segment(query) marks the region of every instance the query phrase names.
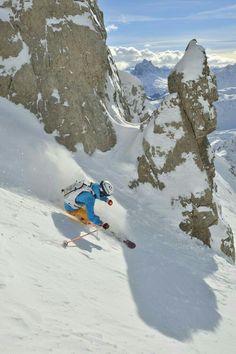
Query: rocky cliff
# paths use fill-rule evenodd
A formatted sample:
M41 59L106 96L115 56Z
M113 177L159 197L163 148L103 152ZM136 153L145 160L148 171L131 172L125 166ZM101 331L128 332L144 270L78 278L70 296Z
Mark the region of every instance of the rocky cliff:
M143 155L138 157L138 180L132 182L130 186L135 186L140 183L149 183L154 187L166 193L173 207L177 206L182 208L182 220L179 225L181 229L192 236L197 237L210 247L212 243L210 228L220 222L218 216L217 207L213 199L215 169L207 135L216 128L216 114L213 102L217 100L217 90L215 77L209 70L205 50L197 44L196 40L192 40L187 47L183 57L173 70L168 79L170 95L166 97L149 122L143 125ZM231 232L225 226L221 247L224 252L234 258L233 240ZM227 251L224 247L225 239L227 239ZM231 246L232 253L228 252Z
M119 71L119 76L121 81L121 85L123 89L126 102L130 112L130 117L133 123L138 123L143 122L151 116L154 109L150 102L147 98L142 84L138 78L127 72Z
M0 31L1 35L0 58L0 95L18 104L20 103L37 115L44 125L45 132L53 133L59 142L65 145L69 150L74 150L77 143L82 143L86 152L90 154L97 148L103 151L108 150L116 144L116 134L110 118L111 113L114 119L119 120L130 119L130 113L124 98L116 68L113 64L111 56L106 45L106 35L102 13L94 0L83 0L79 1L67 0L44 0L38 1L2 0L0 11ZM111 106L115 104L115 111Z

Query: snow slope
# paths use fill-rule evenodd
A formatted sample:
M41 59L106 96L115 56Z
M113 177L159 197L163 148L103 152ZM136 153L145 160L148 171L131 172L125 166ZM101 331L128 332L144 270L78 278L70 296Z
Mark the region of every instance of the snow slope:
M132 142L140 139L139 131L133 127L114 150L107 153L96 152L90 159L79 146L77 154L71 154L55 142L53 137L44 133L42 127L32 115L20 106L16 106L4 99L0 99L1 184L0 193L1 216L0 241L0 352L6 354L54 353L58 354L89 353L135 354L198 353L233 353L236 344L235 333L236 322L235 309L236 272L235 267L196 240L192 240L177 228L178 208L169 208L162 194L154 194L151 186L143 185L138 191L128 189L129 174L134 174ZM61 247L61 242L85 231L84 227L66 218L61 208L60 187L82 174L99 181L104 175L115 184L114 204L111 208L101 202L96 205L97 212L120 234L126 234L138 244L136 250L130 250L100 231L97 237L90 235L66 250ZM235 217L235 197L228 201L233 214L228 214L228 218ZM222 182L219 199L223 199L226 185Z

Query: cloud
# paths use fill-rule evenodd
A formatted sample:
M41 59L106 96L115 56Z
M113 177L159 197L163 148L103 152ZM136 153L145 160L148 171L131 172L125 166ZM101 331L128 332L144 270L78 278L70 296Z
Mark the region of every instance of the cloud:
M115 19L115 22L122 23L126 23L143 22L150 22L159 20L159 18L147 16L137 15L125 15L123 14L119 16Z
M112 25L108 25L106 28L107 33L111 33L110 32L118 30L118 26L114 25L116 24L110 24Z
M176 64L183 54L183 52L179 51L168 51L160 52L156 53L148 49L139 50L133 47L110 47L111 51L118 68L121 70L124 70L130 67L134 67L137 63L141 62L145 59L152 61L154 65L159 66L166 66L171 67Z
M118 68L121 70L125 70L132 67L141 62L145 59L152 61L154 65L159 67L164 66L171 68L180 60L184 53L183 51L175 50L170 50L158 52L154 52L147 48L140 50L134 47L110 47L111 52ZM220 67L236 63L236 51L220 51L206 50L208 58L209 66L215 66Z
M232 64L235 64L236 62L236 51L219 51L207 50L208 61L209 61L210 66L221 67Z

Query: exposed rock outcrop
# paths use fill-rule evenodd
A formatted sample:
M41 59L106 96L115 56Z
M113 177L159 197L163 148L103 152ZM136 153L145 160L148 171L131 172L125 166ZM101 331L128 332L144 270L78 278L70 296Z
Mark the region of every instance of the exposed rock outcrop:
M135 186L139 183L151 183L153 187L164 191L174 180L178 189L178 193L173 192L168 195L173 206L177 203L181 205L183 218L179 225L182 230L191 235L200 239L207 245L211 247L211 236L210 227L218 223L218 217L217 208L213 198L214 178L215 172L213 160L207 135L216 128L216 114L213 103L217 98L217 91L215 77L210 72L207 62L207 58L204 49L196 43L193 39L189 44L183 57L173 70L168 79L170 95L165 98L161 105L155 112L149 123L143 126L143 155L138 158L138 180L130 185Z
M77 143L83 143L85 151L90 154L97 148L103 151L108 150L116 144L116 134L107 111L109 104L109 82L113 80L112 65L106 44L106 33L103 21L103 15L94 0L83 0L79 1L67 0L44 0L38 1L4 0L2 6L0 24L1 39L0 66L0 95L6 97L16 103L20 103L37 115L43 123L46 132L55 134L59 142L67 146L70 150L74 150ZM129 119L129 110L123 97L122 89L119 96L120 105L115 110L120 119Z
M119 71L119 75L127 104L128 108L129 106L130 115L132 122L139 123L144 121L150 117L154 109L150 102L147 99L145 94L144 89L140 80L127 72Z

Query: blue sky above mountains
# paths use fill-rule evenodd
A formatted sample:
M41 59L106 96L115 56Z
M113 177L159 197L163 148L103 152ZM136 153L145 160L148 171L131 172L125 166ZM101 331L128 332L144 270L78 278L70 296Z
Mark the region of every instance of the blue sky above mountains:
M191 38L196 38L200 44L206 48L214 63L220 65L236 62L236 1L214 0L147 0L143 1L139 0L121 0L117 1L107 0L99 0L98 2L100 7L104 13L105 22L108 33L108 45L117 48L128 48L132 47L142 53L143 51L157 53L169 51L175 53L181 52L182 53Z

